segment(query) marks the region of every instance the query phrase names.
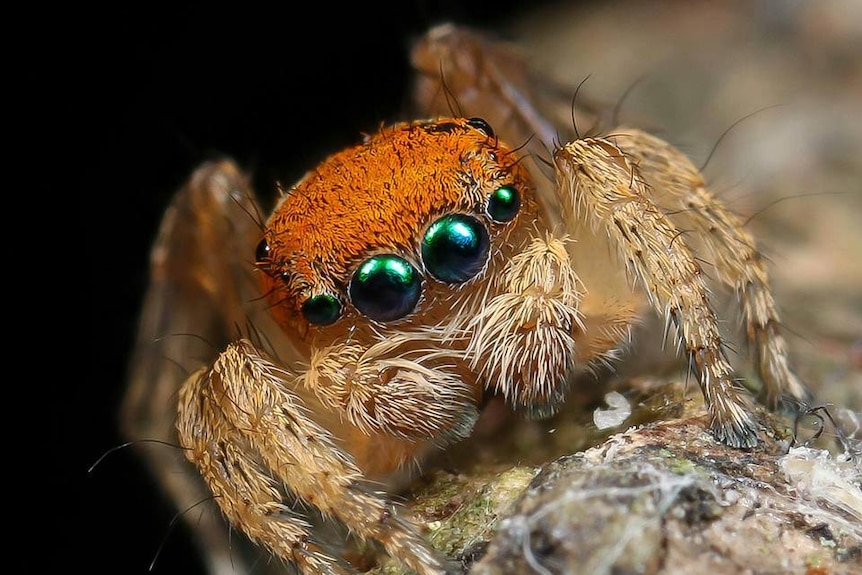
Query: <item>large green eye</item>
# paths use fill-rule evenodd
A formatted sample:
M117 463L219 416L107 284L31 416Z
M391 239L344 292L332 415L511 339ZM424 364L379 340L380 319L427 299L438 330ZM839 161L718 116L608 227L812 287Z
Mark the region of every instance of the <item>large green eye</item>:
M333 323L340 317L342 307L338 298L331 294L326 293L313 296L303 303L302 308L302 312L309 323L316 325L328 325Z
M520 197L517 190L511 186L502 186L493 192L488 199L487 213L494 221L501 222L507 222L512 220L516 216L520 206Z
M403 317L412 311L416 305L421 294L421 276L409 261L395 255L387 254L374 256L363 262L353 275L349 287L349 293L354 306L363 314L374 320L382 322L392 321Z
M423 262L427 270L438 280L448 283L461 283L470 279L480 272L485 264L489 249L489 238L486 228L474 217L462 214L451 214L438 219L429 226L424 236L421 247Z

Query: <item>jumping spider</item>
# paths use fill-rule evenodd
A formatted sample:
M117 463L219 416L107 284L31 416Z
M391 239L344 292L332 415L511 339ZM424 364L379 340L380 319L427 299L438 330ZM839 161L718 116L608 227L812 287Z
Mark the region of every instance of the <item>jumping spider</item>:
M253 224L257 205L243 175L228 161L202 166L173 202L154 253L154 281L141 333L196 332L211 340L240 326L252 327L181 384L175 425L180 444L231 525L307 574L352 572L320 539L299 510L313 508L424 575L443 572L447 563L377 485L393 483L414 461L469 435L488 392L503 396L509 405L532 416L552 415L564 400L574 369L615 358L644 314L659 313L675 331L705 397L710 430L720 442L743 449L756 445L758 425L727 359L700 259L710 260L715 279L735 290L768 402L808 395L789 367L765 267L741 222L710 193L700 173L680 151L641 130L619 127L600 137L582 137L554 146L543 115L487 86L478 101L460 85L472 79L445 50L487 58L498 57L466 32L444 27L431 32L414 54L419 70L427 59L449 62L449 86L463 107L483 108L482 116L441 117L386 126L357 145L329 157L283 194L262 231ZM139 350L137 378L127 401L130 435L171 438L174 417L141 407L157 398L164 404L177 392L177 377L156 366L166 350ZM193 504L200 489L152 453L152 466L180 506ZM537 134L554 174L549 177L527 148L517 148L524 134ZM204 519L197 525L207 547L226 549L223 529ZM203 353L198 339L172 340L170 355Z

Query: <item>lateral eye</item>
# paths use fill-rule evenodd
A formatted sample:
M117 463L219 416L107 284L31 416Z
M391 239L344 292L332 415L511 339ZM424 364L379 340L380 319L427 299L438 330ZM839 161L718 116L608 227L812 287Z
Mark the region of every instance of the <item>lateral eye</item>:
M308 322L315 325L329 325L333 323L340 317L342 309L341 303L336 296L328 293L313 296L304 302L301 309L303 314Z
M481 131L491 138L495 137L495 133L493 129L483 118L477 117L473 117L468 119L466 123L472 127L477 129Z
M487 230L476 218L463 214L449 214L435 221L429 226L422 240L421 251L424 265L430 274L440 281L447 283L463 283L478 274L484 266L489 252L489 239Z
M270 248L265 238L262 238L256 247L255 254L255 260L257 264L263 264L268 262L269 258Z
M413 265L405 259L393 254L385 254L371 257L360 265L353 275L348 289L353 305L362 313L372 319L381 322L387 322L402 318L414 309L421 295L421 277Z
M500 186L489 196L486 212L491 219L497 222L508 222L515 218L520 207L520 196L516 188L512 186Z

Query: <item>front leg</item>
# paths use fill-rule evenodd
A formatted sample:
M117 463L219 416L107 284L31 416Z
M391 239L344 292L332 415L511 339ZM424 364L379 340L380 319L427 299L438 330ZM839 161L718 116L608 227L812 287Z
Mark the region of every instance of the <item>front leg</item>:
M669 216L681 227L694 232L704 252L710 255L717 280L734 289L739 300L748 338L754 348L756 363L768 405L775 408L783 401L804 405L811 400L811 393L792 371L787 360L787 345L780 331L781 324L776 304L769 287L768 272L752 236L745 228L742 220L719 202L708 189L702 175L686 156L669 144L656 137L639 130L616 131L614 142L638 167L648 185L663 194L662 201Z
M382 495L373 490L351 454L342 449L336 437L310 417L302 398L291 388L296 376L279 367L245 339L227 347L211 368L203 368L189 378L180 391L177 431L187 458L197 467L219 506L230 522L256 542L309 575L340 575L355 572L327 549L334 543L316 539L309 523L292 509L294 499L318 509L325 518L335 518L360 538L378 541L387 552L422 575L442 575L445 561L425 540L415 525L399 515L399 509Z
M597 231L603 230L617 247L620 258L645 289L655 310L676 325L680 339L696 371L710 417L710 427L720 441L735 447L751 447L756 445L756 426L748 406L733 378L733 370L726 358L724 345L700 265L686 243L682 233L649 198L649 192L636 167L619 148L606 139L589 138L568 143L556 151L554 158L561 201L571 221L585 221Z

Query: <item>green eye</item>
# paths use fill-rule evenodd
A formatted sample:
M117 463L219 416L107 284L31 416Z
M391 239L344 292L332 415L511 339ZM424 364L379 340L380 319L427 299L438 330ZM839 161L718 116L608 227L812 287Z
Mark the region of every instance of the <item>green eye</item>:
M493 192L489 198L487 208L487 213L490 218L497 222L507 222L512 220L516 216L520 206L520 197L516 189L511 186L502 186Z
M421 276L409 261L395 255L388 254L374 256L363 262L353 275L349 287L349 293L354 306L363 314L376 321L385 322L396 320L410 313L416 305L421 294Z
M421 249L424 266L438 280L448 283L461 283L470 279L480 272L487 259L489 248L488 234L484 226L472 216L461 214L451 214L438 219L429 226L422 241Z
M328 325L334 323L340 316L342 307L340 301L334 296L330 294L321 294L310 297L302 306L302 312L309 323L316 325Z

